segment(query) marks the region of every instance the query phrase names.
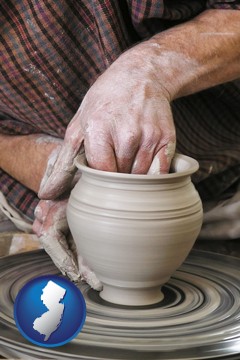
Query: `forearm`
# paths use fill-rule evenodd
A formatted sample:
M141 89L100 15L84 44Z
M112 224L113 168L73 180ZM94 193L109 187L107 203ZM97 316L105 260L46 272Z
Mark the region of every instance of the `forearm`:
M177 91L173 97L178 97L191 94L216 85L233 80L240 77L240 11L209 10L204 13L193 20L172 30L165 34L163 39L159 38L160 42L167 43L168 49L176 52L187 61L187 69L184 63L181 67L182 58L179 58L179 74L175 74L178 81Z
M159 81L161 86L167 91L171 100L194 93L213 86L236 79L240 77L240 11L234 10L208 10L192 20L155 35L147 41L139 45L129 51L130 58L127 54L127 60L131 58L131 52L137 60L135 60L135 66L142 69L144 76L144 70L151 74L155 82ZM137 56L133 53L137 50Z
M60 144L61 140L40 134L38 135L30 135L16 136L0 134L0 168L27 187L37 193L50 156Z

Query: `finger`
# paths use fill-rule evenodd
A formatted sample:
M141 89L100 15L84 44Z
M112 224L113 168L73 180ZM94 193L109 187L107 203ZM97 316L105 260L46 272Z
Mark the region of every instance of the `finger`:
M52 203L53 205L53 201L44 200L40 200L34 212L35 219L33 223L33 232L39 237L41 236L41 232L43 224L46 218L50 207Z
M125 132L119 134L117 139L115 142L115 148L116 160L118 172L125 173L130 173L133 166L136 155L138 153L141 141L142 133L140 129L133 131L129 130Z
M159 144L161 137L161 131L159 128L151 126L150 126L146 124L145 125L143 129L143 134L142 139L131 170L131 173L136 174L146 174L148 171L154 157L155 152L156 154L156 149L159 145Z
M104 135L99 134L99 136L96 140L96 136L92 135L91 140L87 137L85 137L84 142L85 155L89 166L95 169L104 171L117 172L118 170L116 161L115 154L113 147L109 141Z
M42 226L42 222L41 222L37 219L35 219L33 223L33 227L32 228L34 233L39 237L40 237Z
M38 219L36 222L36 228L38 231L40 241L45 250L49 255L52 259L54 263L64 275L68 275L71 280L76 281L80 277L79 273L77 263L73 256L68 244L66 237L69 231L66 216L66 201L62 201L49 209L49 212L44 222L40 228L38 228Z
M67 275L72 281L77 281L80 275L78 269L77 265L72 256L72 254L68 247L65 237L61 232L56 230L56 228L52 228L47 231L42 230L42 234L40 237L40 241L45 250L51 258L56 266L62 273L63 275Z
M104 121L100 118L96 122L104 125L100 128L100 124L97 132L85 133L84 144L86 157L89 165L90 166L96 169L106 171L126 173L131 171L132 166L135 155L138 149L141 137L141 130L138 129L134 130L127 128L123 129L114 123L111 127L111 129L105 127Z
M42 199L53 199L61 195L70 185L73 179L77 169L74 164L74 160L77 155L83 150L83 136L81 128L78 122L77 115L72 120L67 129L64 140L63 144L56 157L56 153L52 154L49 159L47 168L44 176L40 185L38 196Z
M49 211L49 209L57 202L55 202L51 200L40 200L36 208L35 209L34 213L35 219L36 219L40 222L43 223Z
M132 174L145 174L147 173L150 166L149 164L153 163L152 162L154 150L149 150L145 148L140 148L135 158L131 171Z
M154 175L155 174L165 174L169 172L171 164L172 159L174 155L176 146L174 142L169 142L169 143L161 148L155 156L150 167L148 171L148 174Z
M98 291L101 291L102 289L102 285L100 281L98 279L95 274L87 265L81 256L79 254L78 259L79 271L81 275L81 280L83 280L87 282L92 288Z
M79 277L79 273L76 260L75 260L67 242L66 237L69 231L66 214L67 199L59 201L40 201L35 211L36 217L33 227L33 231L37 234L42 245L60 271L64 274L68 275L72 280L76 281Z

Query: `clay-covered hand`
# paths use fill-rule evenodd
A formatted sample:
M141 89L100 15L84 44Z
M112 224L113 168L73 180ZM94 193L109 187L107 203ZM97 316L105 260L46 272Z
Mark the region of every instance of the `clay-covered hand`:
M134 49L132 53L124 54L101 76L88 92L80 108L76 122L76 126L81 127L84 135L84 145L88 164L96 169L128 173L143 174L148 172L167 173L175 150L175 132L168 93L158 80L155 70L144 62L140 64L134 59L138 49ZM144 64L144 68L139 67Z
M100 290L102 286L93 271L90 270L80 255L77 255L75 244L69 231L66 215L66 209L68 198L56 201L48 200L41 200L35 210L35 220L33 226L33 230L38 236L45 250L49 255L55 264L63 274L68 276L71 280L76 281L80 278L88 283L93 288L96 290Z
M75 172L74 159L84 146L85 153L89 166L100 170L134 173L160 173L167 173L175 150L176 138L168 91L164 88L157 75L154 67L144 59L137 57L138 51L137 47L119 57L97 80L92 86L84 98L80 107L67 128L63 146L54 165L49 172L49 176L45 176L40 187L39 196L47 199L56 197L67 188Z

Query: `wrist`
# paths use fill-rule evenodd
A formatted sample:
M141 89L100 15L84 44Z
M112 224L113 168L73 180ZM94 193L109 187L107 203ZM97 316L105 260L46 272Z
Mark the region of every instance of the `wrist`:
M140 78L141 82L151 81L152 88L155 89L155 94L161 95L169 100L169 102L177 98L182 91L189 83L193 83L196 79L196 75L198 70L198 65L197 61L177 50L175 50L165 44L157 39L153 38L134 47L120 57L120 61L122 61L122 65L127 71L126 79L134 79L135 75Z
M139 73L143 80L147 76L152 77L159 83L160 87L165 89L169 96L170 101L182 96L184 96L236 79L240 77L240 64L239 60L240 52L240 34L238 30L240 18L240 11L228 10L208 10L191 20L155 35L150 39L138 45L122 55L126 58L130 58L132 64Z

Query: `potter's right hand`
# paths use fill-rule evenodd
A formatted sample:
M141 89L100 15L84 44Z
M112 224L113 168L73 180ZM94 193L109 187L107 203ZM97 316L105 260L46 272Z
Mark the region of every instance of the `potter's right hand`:
M49 255L55 264L63 274L68 276L71 280L76 281L79 279L86 281L90 286L96 290L101 290L102 285L93 272L88 267L81 256L77 254L75 244L69 230L66 217L66 208L68 199L63 199L58 201L46 200L40 201L35 211L35 220L33 226L33 230L38 236L45 250Z

